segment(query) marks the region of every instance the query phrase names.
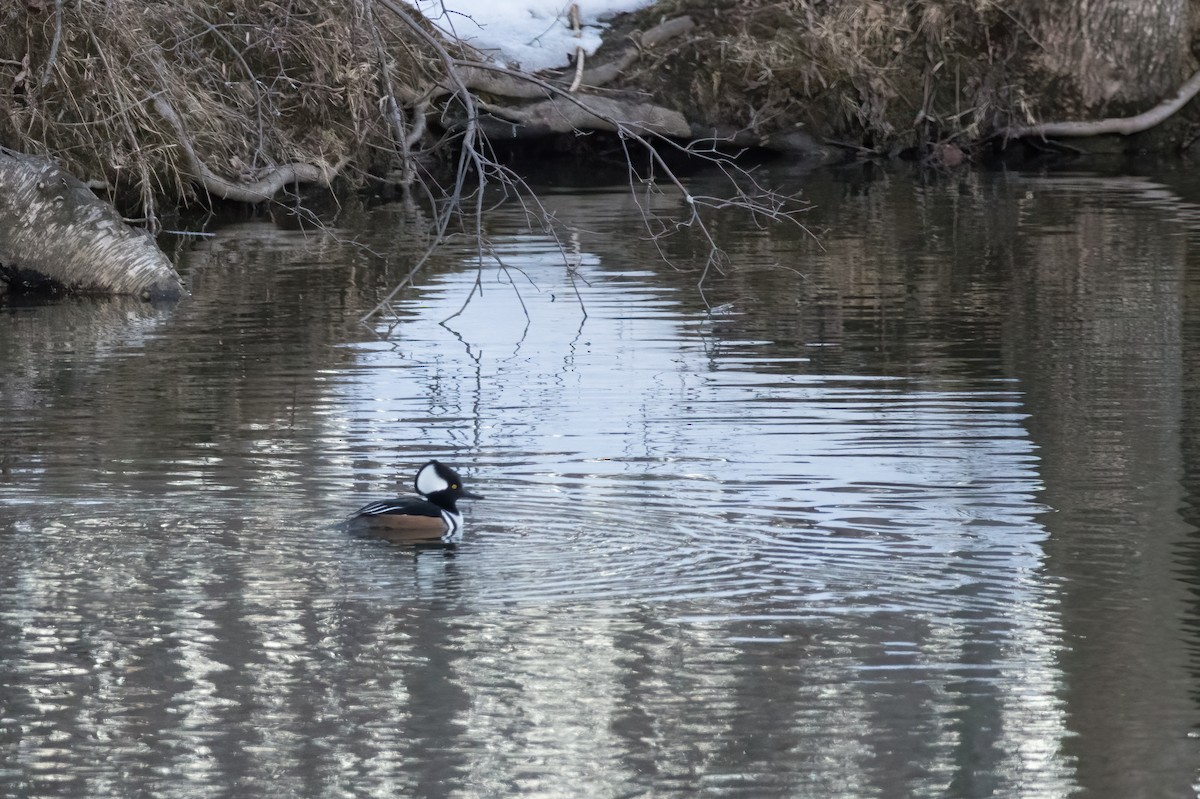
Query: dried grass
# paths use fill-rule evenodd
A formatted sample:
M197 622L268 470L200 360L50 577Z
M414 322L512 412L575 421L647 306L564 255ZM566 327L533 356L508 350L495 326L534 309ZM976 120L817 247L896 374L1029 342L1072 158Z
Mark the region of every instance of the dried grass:
M0 143L55 157L76 174L138 196L151 217L156 199L183 200L195 193L196 161L225 180L249 183L287 163L356 166L352 180L400 165L412 174L408 148L419 138L425 102L438 84L446 86L447 61L391 9L395 0L28 0L0 7ZM765 134L802 127L876 148L983 135L998 115L1012 116L1027 105L1018 90L1005 86L1003 60L1012 58L1014 19L996 0L735 0L719 6L699 0L667 0L646 11L646 23L686 12L701 21L697 33L682 44L646 53L626 85L646 87L660 105L681 109L693 120L710 125L738 124ZM193 162L163 106L173 110L195 156Z
M155 109L154 100L166 100L178 115L199 160L231 180L253 180L284 163L332 164L349 159L365 167L389 159L388 143L392 141L379 108L381 69L372 35L380 30L387 39L394 70L410 77L409 86L427 83L422 57L385 26L374 26L369 5L360 1L288 0L284 2L180 0L79 0L63 4L44 0L8 5L0 31L0 141L61 159L72 172L122 188L135 187L143 197L187 198L192 182L176 131Z
M716 7L698 0L676 0L665 12L661 4L647 12L655 15L685 13L697 16L702 34L649 65L632 83L663 73L678 75L666 104L683 104L704 124L742 124L765 135L799 126L880 149L957 138L971 140L986 133L995 116L1009 114L1023 99L1003 79L1007 65L1024 46L1013 38L1021 29L995 0L739 0Z
M245 186L260 182L262 199L303 174L322 180L345 164L356 165L350 182L399 166L436 209L429 252L457 229L476 238L480 265L492 257L484 229L485 194L495 189L525 204L533 225L560 226L516 172L496 159L480 126L481 110L495 108L495 96L549 98L601 117L583 96L542 78L511 73L486 81L498 68L438 36L400 0L28 0L0 5L0 143L57 158L69 171L135 197L152 221L157 202L183 200L207 192L245 200ZM822 134L839 131L876 149L978 134L994 115L1022 105L1013 90L1001 89L1004 62L1020 49L994 39L1019 30L993 0L738 0L720 7L697 0L667 0L648 11L643 28L684 12L698 18L697 34L668 47L648 49L637 63L656 103L686 112L693 121L723 126L732 121L765 134L806 126ZM602 117L626 149L632 191L675 193L686 201L691 216L667 222L647 213L649 236L682 229L698 231L709 249L697 282L725 263L706 218L733 206L760 220L797 222L798 204L760 186L727 155L690 148L622 118ZM729 197L693 197L658 151L662 147L704 159L728 177ZM445 151L448 180L440 181L420 168ZM443 123L439 131L424 131L426 118ZM388 312L389 294L372 313ZM514 85L533 94L514 93L498 85ZM636 72L625 83L637 88Z

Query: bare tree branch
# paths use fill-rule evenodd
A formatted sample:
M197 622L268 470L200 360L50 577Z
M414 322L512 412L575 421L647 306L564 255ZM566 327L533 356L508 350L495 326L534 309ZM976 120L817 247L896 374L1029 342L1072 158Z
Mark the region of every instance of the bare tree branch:
M1173 96L1146 111L1133 117L1114 118L1092 121L1072 121L1041 123L1025 126L1014 126L1003 130L1003 136L1008 139L1031 136L1048 137L1085 137L1109 134L1129 135L1147 130L1160 124L1178 111L1200 92L1200 72L1196 72Z
M165 97L158 95L152 101L156 110L171 126L177 134L179 145L191 174L209 194L223 199L251 203L260 203L270 200L281 188L296 183L310 183L328 186L349 159L348 155L332 165L324 164L318 166L306 163L291 163L274 168L263 178L249 183L233 181L213 173L198 157L178 115Z
M747 171L735 164L732 156L717 150L715 139L705 151L678 142L691 138L692 128L681 114L646 103L575 93L572 86L482 60L456 56L395 0L377 0L432 51L444 70L439 84L462 111L461 121L447 126L460 153L452 187L435 205L438 209L431 243L403 279L361 320L365 322L391 307L392 300L411 281L445 239L453 216L470 216L475 245L476 281L462 307L444 321L457 317L482 288L481 273L486 259L495 259L508 268L486 241L482 225L485 189L494 182L502 188L506 197L519 201L526 214L555 238L569 271L574 267L556 231L558 224L523 179L488 154L488 130L514 137L516 125L565 133L587 130L608 130L616 133L625 148L632 191L660 192L660 179L681 197L687 208L685 217L668 221L655 215L641 198L637 199L649 237L658 246L659 238L686 227L698 231L708 251L697 282L700 289L711 271L722 271L727 262L703 212L736 209L748 212L756 219L797 222L793 198L783 197L758 185ZM667 162L659 148L674 149L690 157L702 159L719 168L730 181L732 197L694 196ZM520 109L483 102L474 95L483 88L510 98L538 99L542 101ZM681 18L645 35L654 43L691 30L691 19ZM629 144L635 144L650 160L650 173L643 177L636 172ZM483 111L492 115L491 129L484 126ZM467 175L475 177L471 192L466 192ZM474 200L469 214L463 214L466 201ZM751 194L741 184L749 183ZM502 130L512 125L513 133Z

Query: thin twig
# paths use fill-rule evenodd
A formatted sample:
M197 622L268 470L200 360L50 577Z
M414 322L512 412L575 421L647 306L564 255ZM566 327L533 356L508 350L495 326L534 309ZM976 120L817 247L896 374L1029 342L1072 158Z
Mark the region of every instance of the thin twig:
M403 109L397 100L391 75L391 67L384 40L375 21L373 0L362 0L363 17L376 50L386 108L386 117L393 127L393 139L400 150L401 168L401 185L409 187L413 179L413 170L410 148L413 143ZM423 116L418 113L422 129L424 126Z
M58 53L62 38L63 20L63 10L64 0L55 0L55 9L54 13L55 27L54 34L51 46L38 88L43 88L48 84L53 70L57 61Z
M581 97L570 88L550 82L529 73L474 59L451 56L448 47L419 25L410 13L393 0L376 0L428 46L442 64L445 91L462 107L466 119L453 137L459 147L458 162L452 186L441 201L432 242L403 280L363 317L363 322L391 307L391 301L429 259L433 250L445 240L450 219L462 210L464 201L474 194L472 214L475 243L476 281L462 307L444 321L457 317L482 288L481 277L487 245L483 229L484 193L494 177L508 199L516 198L527 215L539 217L542 226L554 237L570 270L570 259L556 232L554 220L522 178L483 152L488 144L479 127L480 105L465 74L496 73L507 81L529 87L522 95L556 98L616 131L630 167L630 190L642 184L647 192L657 191L656 174L681 196L689 210L687 216L669 226L649 210L649 203L635 197L646 228L665 262L670 263L657 242L672 229L695 228L709 249L697 283L700 289L711 272L722 272L728 261L706 220L703 211L733 209L748 211L755 220L797 221L797 209L788 209L787 199L761 186L729 157L714 148L707 154L659 134L651 127L625 121L598 107L599 98ZM661 145L705 159L722 170L736 190L733 198L694 196L658 150ZM636 143L648 156L651 169L649 178L637 176L628 143ZM475 183L470 194L465 186L469 171L474 173ZM756 195L747 194L740 184L747 180ZM582 306L582 300L572 274L572 286Z
M574 77L568 89L570 93L576 92L581 84L584 72L585 54L582 46L576 46L576 56ZM569 19L576 39L582 38L580 9L578 3L572 3L569 10Z

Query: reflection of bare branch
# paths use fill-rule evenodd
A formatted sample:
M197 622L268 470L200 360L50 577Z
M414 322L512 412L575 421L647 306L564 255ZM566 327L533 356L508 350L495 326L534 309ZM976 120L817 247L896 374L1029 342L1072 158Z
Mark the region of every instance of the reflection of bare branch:
M484 193L490 184L500 187L505 199L518 201L525 215L553 237L571 276L572 286L582 305L569 252L558 235L559 221L547 210L524 180L489 154L488 133L514 136L519 125L538 132L557 131L610 130L619 136L629 167L629 182L650 238L658 248L661 237L686 227L698 231L708 251L698 282L701 287L711 271L721 272L727 261L708 223L705 212L736 209L750 213L754 219L797 223L794 198L781 196L757 184L749 173L713 145L706 151L676 141L691 139L692 129L682 114L647 103L574 93L579 83L589 84L595 70L581 71L577 64L576 79L569 85L473 58L452 55L450 49L395 0L376 0L430 50L441 65L441 95L448 98L443 118L459 154L452 186L433 202L436 216L431 244L405 276L363 319L364 323L391 307L392 299L407 285L446 239L452 219L470 219L469 230L475 241L476 280L462 307L445 321L458 316L482 289L481 274L486 260L496 260L505 271L508 267L489 244L483 231ZM728 180L731 194L728 198L693 194L665 160L662 149L671 149L718 167ZM649 194L661 194L664 185L677 194L687 206L686 216L679 219L662 219L650 210ZM691 19L680 18L644 34L643 39L653 43L691 31ZM474 92L541 101L521 108L482 102ZM639 175L631 144L650 161L649 174ZM638 56L636 51L624 53L620 59L627 67ZM611 80L615 74L596 75L597 82ZM469 177L474 181L468 192L466 183ZM643 188L648 196L644 199L638 195Z
M443 242L451 219L460 209L464 196L463 192L469 166L473 167L479 183L477 187L476 232L482 238L482 196L486 183L487 171L479 152L478 114L474 97L453 68L454 60L444 46L418 23L403 7L391 0L377 0L380 4L400 20L410 32L432 49L442 63L446 76L450 80L454 95L466 110L467 122L460 146L459 159L453 191L436 219L434 238L430 246L432 250ZM420 260L413 273L430 256L428 251ZM398 288L385 298L381 305L388 304ZM411 272L404 283L411 279Z
M633 141L640 145L666 181L674 186L689 208L689 218L674 223L675 228L693 227L699 231L710 249L699 281L702 285L711 269L720 272L724 254L700 213L700 208L706 207L711 209L736 208L750 212L753 217L795 222L796 211L788 208L788 199L758 185L747 171L737 166L731 158L712 148L706 153L659 135L640 121L631 123L611 115L610 106L594 97L580 97L532 75L522 74L523 79L555 96L558 101L578 107L583 115L598 119L620 136L623 141ZM716 166L728 177L734 196L727 199L693 195L666 162L656 145L670 147L703 159ZM752 196L741 189L740 182L748 180L756 191ZM501 69L487 64L473 64L477 69ZM632 171L633 159L626 146L626 159ZM651 226L646 226L656 238Z
M428 247L401 282L395 287L363 318L364 322L389 307L393 299L413 278L440 245L445 241L451 220L460 212L464 198L465 183L468 173L473 171L477 177L475 223L476 240L482 248L482 206L484 189L487 181L488 165L481 156L475 99L454 68L454 59L442 44L413 18L404 7L390 0L376 0L380 5L392 14L417 38L425 43L442 63L444 72L450 84L453 96L461 102L466 112L467 120L459 146L459 157L453 189L448 197L444 199L434 221L434 234ZM481 250L477 262L483 264ZM435 202L433 206L436 210L439 203Z

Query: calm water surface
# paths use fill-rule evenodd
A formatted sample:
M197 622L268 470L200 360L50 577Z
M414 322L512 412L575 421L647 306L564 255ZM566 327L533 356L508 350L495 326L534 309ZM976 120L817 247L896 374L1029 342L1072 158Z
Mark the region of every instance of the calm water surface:
M1200 445L1200 265L1195 258L1200 184L1171 176L969 174L922 183L905 174L844 174L768 176L814 201L803 231L717 220L734 268L695 287L702 246L686 234L654 244L639 237L640 211L621 188L543 192L548 208L581 228L558 244L509 209L487 217L498 259L478 268L467 245L449 247L396 299L393 314L363 326L357 320L408 271L420 246L420 225L398 206L348 210L330 234L283 231L266 222L234 225L180 244L176 258L194 296L174 309L90 299L0 309L0 796L841 797L1173 797L1194 795L1200 782L1196 493ZM416 468L431 456L453 463L487 500L469 504L466 539L455 549L419 549L349 533L340 522L366 501L407 491Z

